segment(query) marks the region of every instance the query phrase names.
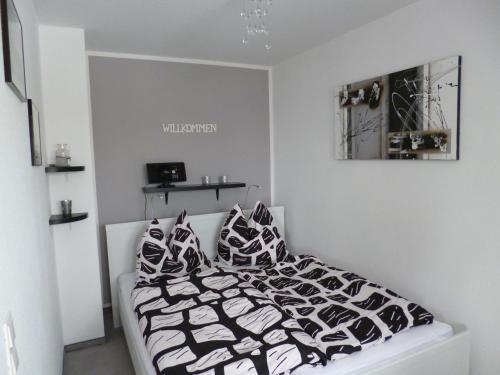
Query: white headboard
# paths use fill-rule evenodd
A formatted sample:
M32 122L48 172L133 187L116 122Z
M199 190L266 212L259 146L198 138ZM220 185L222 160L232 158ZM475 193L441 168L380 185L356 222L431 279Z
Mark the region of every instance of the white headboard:
M124 223L106 225L107 248L112 302L113 319L115 328L120 326L117 287L118 278L121 274L135 272L136 252L139 238L144 232L149 221L139 221ZM227 215L227 212L189 216L189 220L193 229L199 238L201 243L202 248L209 258L213 259L217 253L217 241L221 227ZM280 233L284 234L284 207L271 207L269 210L273 216ZM158 221L168 235L177 218L169 218L161 219ZM245 211L247 215L250 213Z

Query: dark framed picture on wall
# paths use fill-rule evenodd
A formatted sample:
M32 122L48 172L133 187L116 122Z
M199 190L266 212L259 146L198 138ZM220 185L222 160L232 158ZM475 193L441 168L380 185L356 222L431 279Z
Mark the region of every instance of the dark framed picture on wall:
M5 81L11 88L21 101L26 101L26 91L25 68L24 57L23 34L22 25L18 14L14 4L13 0L0 0L1 24L3 47Z
M30 132L31 156L33 166L42 166L42 157L41 134L40 117L39 112L36 106L31 99L28 99L29 130Z

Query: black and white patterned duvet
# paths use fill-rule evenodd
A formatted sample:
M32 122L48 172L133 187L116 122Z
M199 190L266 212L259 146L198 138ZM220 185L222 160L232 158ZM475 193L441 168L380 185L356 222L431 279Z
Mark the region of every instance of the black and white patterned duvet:
M418 305L410 302L391 291L350 272L327 266L317 258L310 256L299 256L292 262L281 262L268 269L224 269L217 267L199 273L146 286L137 286L131 295L146 345L158 374L239 375L281 374L301 367L324 364L326 358L336 360L387 340L397 333L419 325L431 324L434 316Z
M313 337L329 359L335 360L391 338L395 334L415 326L430 324L433 322L433 316L423 308L416 304L410 302L387 289L350 272L328 266L315 257L309 256L298 256L294 262L288 263L282 262L267 270L239 270L251 284L281 307L303 327L305 331Z
M290 372L302 366L323 365L326 361L326 357L312 337L304 332L299 324L262 293L245 281L243 275L229 273L213 268L200 273L168 280L145 286L137 286L132 293L132 298L143 336L154 366L158 374L249 375L280 374Z

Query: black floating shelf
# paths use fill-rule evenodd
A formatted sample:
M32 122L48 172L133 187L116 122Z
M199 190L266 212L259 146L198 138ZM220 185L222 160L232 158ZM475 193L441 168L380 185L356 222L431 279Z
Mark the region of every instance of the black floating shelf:
M86 219L88 217L88 213L86 212L84 213L73 213L73 214L69 216L57 215L51 215L49 222L50 225L54 225L68 223L74 222Z
M146 194L165 193L165 204L168 204L168 194L171 192L192 191L201 190L215 190L217 200L219 200L219 191L222 189L226 189L241 188L246 187L246 183L236 182L227 182L229 183L206 184L185 185L181 185L162 187L158 186L150 187L143 187L143 192Z
M83 171L85 170L85 166L58 166L51 164L45 168L46 173L58 173L77 172Z

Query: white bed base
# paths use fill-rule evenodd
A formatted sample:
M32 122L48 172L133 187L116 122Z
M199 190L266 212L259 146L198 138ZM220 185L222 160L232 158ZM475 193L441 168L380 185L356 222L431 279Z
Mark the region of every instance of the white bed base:
M130 356L134 367L135 375L151 375L149 370L153 364L147 364L141 359L140 348L138 344L134 341L132 333L134 328L127 326L126 320L124 320L123 329L124 334L127 344L129 351ZM126 311L121 310L126 308L126 303L121 303L117 302L119 306L119 311L121 315L125 316ZM119 293L117 293L117 298L120 299Z
M436 344L432 344L416 352L406 355L401 355L394 359L389 363L379 365L375 368L363 372L363 374L370 375L468 375L470 371L469 367L470 339L470 333L461 325L452 325L455 334L450 338L442 342Z
M463 326L453 325L454 335L447 340L427 346L418 351L396 357L388 363L380 364L373 368L363 370L362 374L373 375L469 375L470 334ZM135 271L136 248L139 236L145 231L147 221L136 222L107 225L106 230L108 249L109 268L112 297L113 319L115 328L120 326L120 309L118 301L118 278L121 274ZM209 258L215 257L218 233L227 213L210 214L190 216L191 225L199 237L203 248ZM128 329L124 329L134 367L137 375L149 375L136 350L136 345L131 344ZM284 233L284 207L272 207L270 210L281 232ZM177 218L160 219L161 224L165 230L169 231Z

